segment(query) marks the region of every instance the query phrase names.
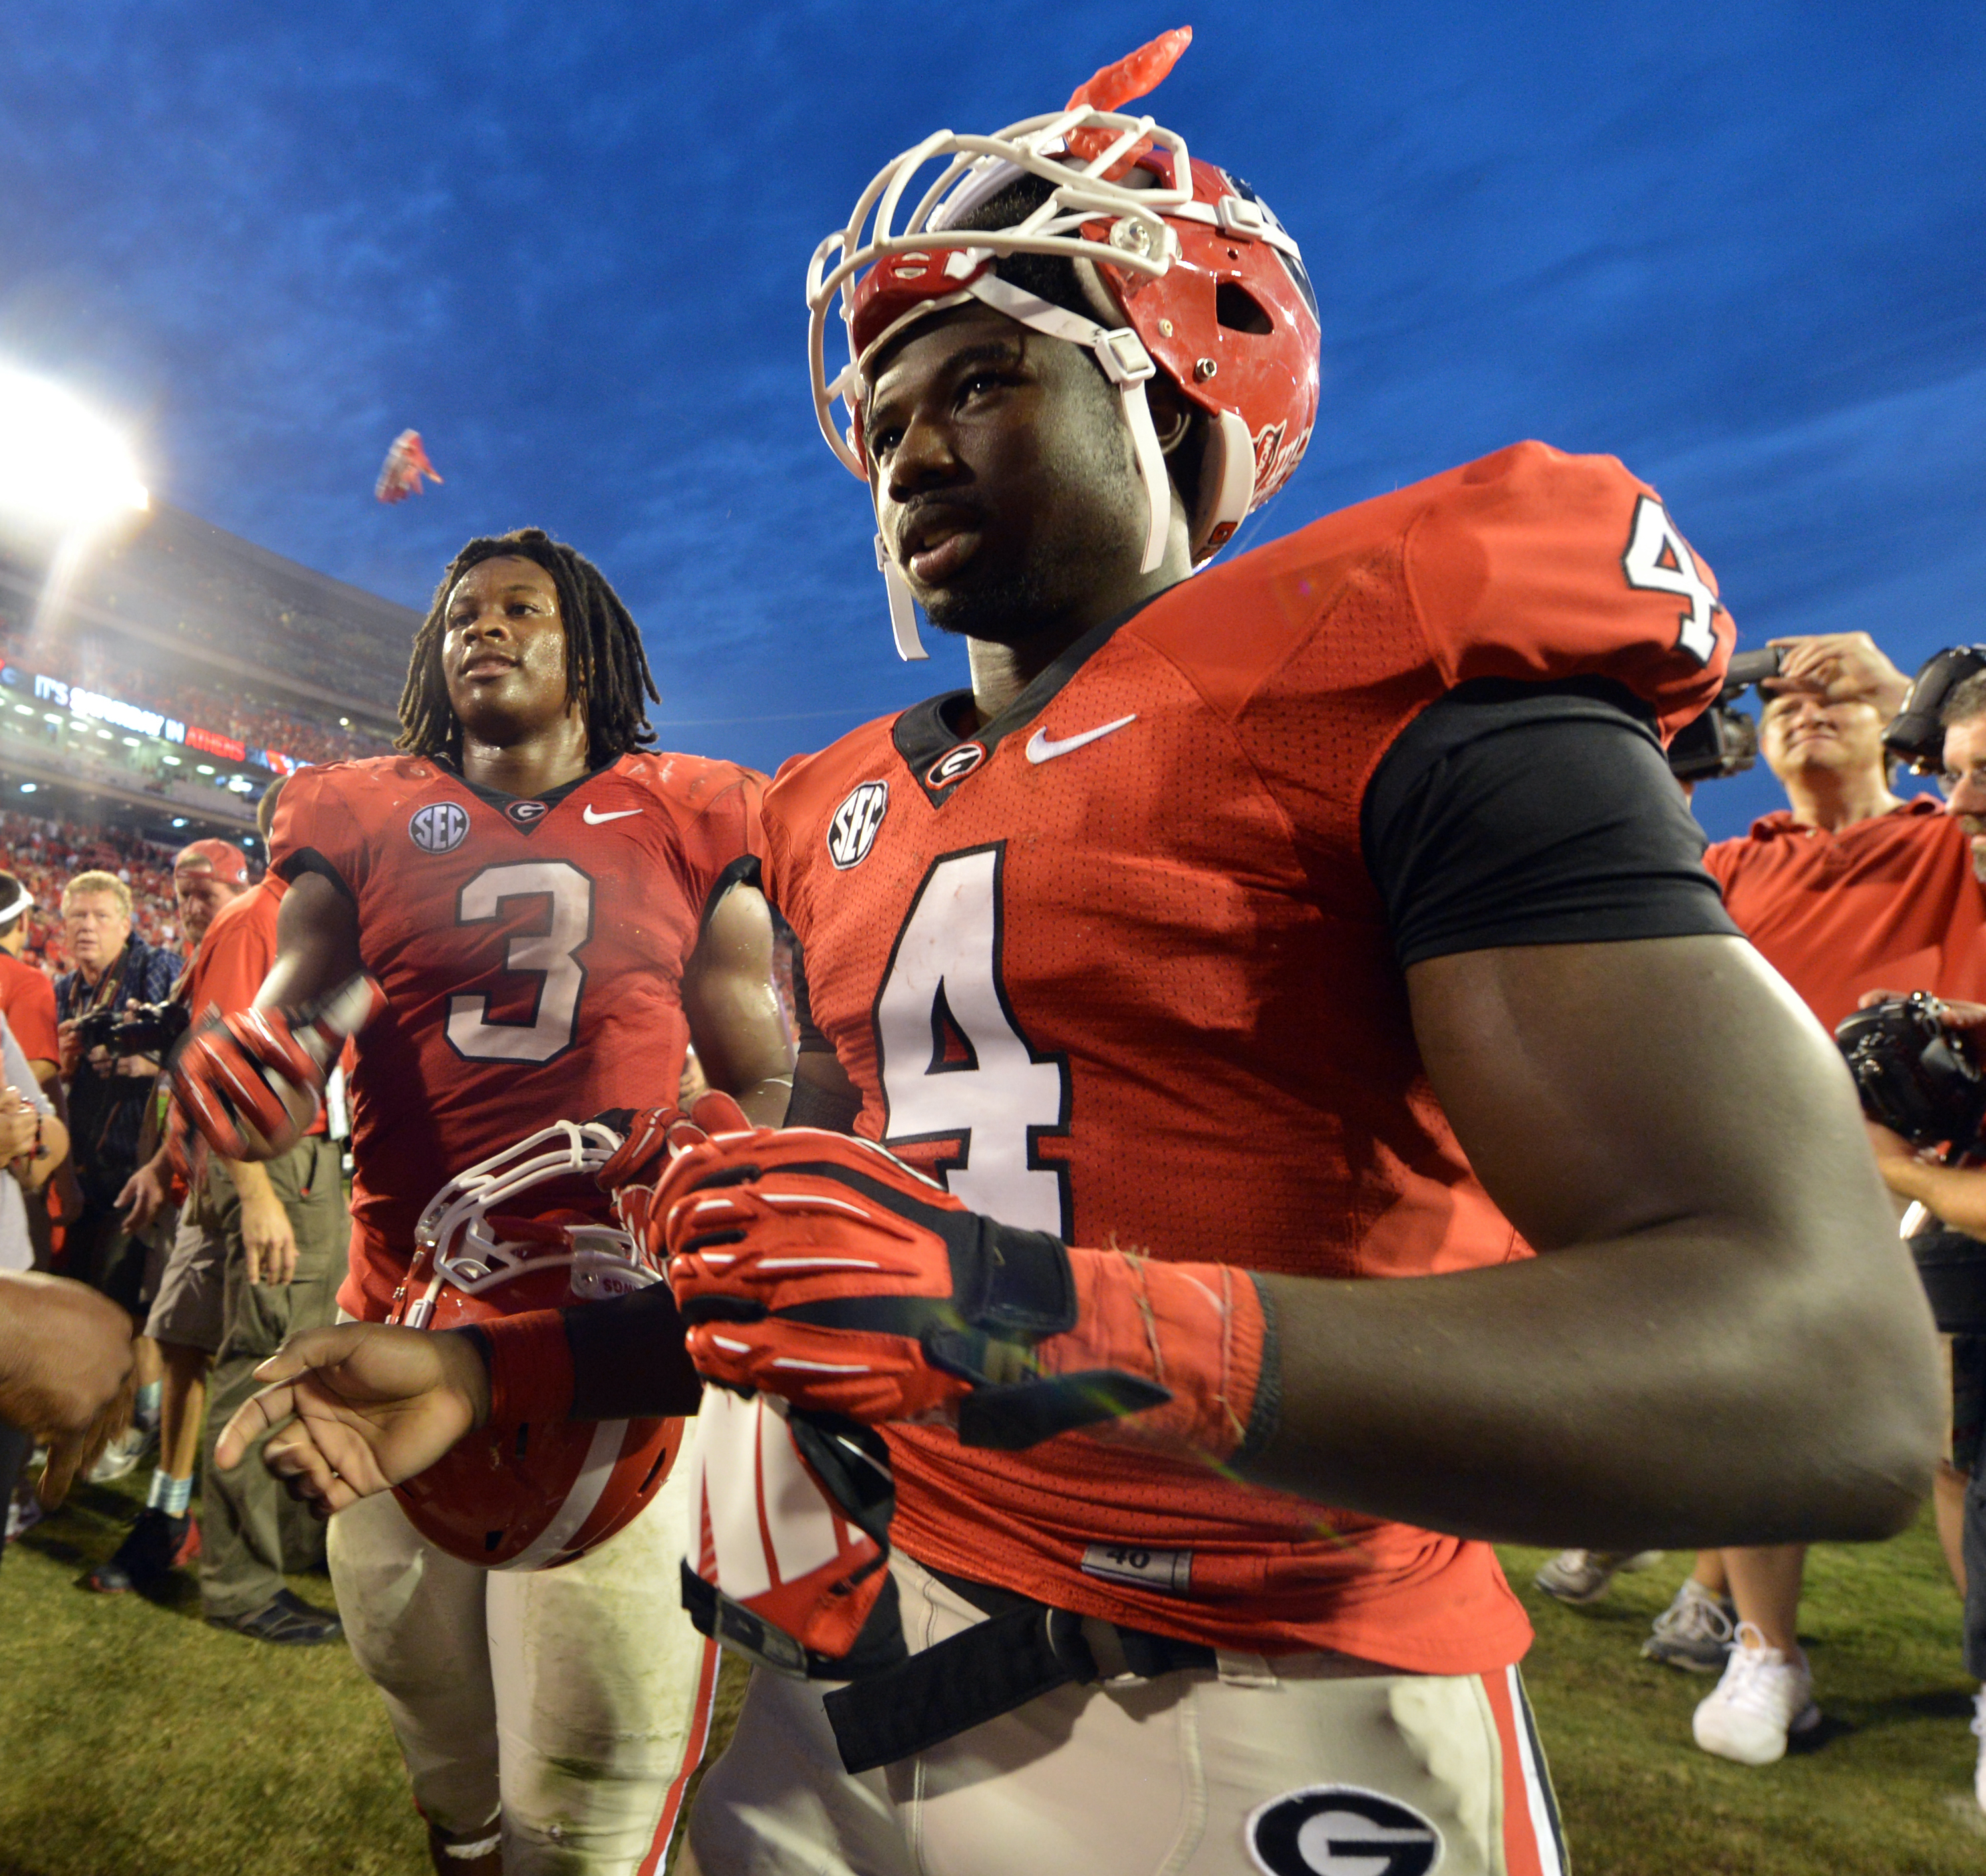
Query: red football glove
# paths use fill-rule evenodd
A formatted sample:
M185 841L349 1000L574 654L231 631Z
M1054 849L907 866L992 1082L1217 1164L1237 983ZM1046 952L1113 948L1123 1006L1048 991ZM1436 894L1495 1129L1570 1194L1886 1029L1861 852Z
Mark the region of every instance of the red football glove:
M801 1406L866 1423L955 1418L962 1443L1015 1450L1062 1432L1108 1423L1110 1437L1224 1458L1259 1447L1274 1426L1272 1325L1262 1293L1247 1271L1223 1265L1170 1265L1113 1251L1072 1249L1049 1234L1015 1229L979 1214L869 1141L812 1129L739 1133L688 1148L672 1164L655 1200L671 1255L667 1273L685 1324L691 1359L707 1378L738 1389L765 1389Z
M713 1090L700 1097L690 1113L671 1105L639 1110L611 1109L593 1117L621 1137L621 1143L595 1176L596 1185L611 1196L616 1218L658 1268L667 1256L659 1218L652 1207L656 1188L674 1159L691 1146L702 1143L715 1134L752 1131L752 1123L730 1094Z
M385 995L372 976L362 973L305 1009L284 1010L252 1007L210 1022L191 1036L173 1065L173 1097L194 1127L224 1158L242 1160L271 1157L294 1146L311 1123L333 1064L346 1038L358 1032L385 1005Z

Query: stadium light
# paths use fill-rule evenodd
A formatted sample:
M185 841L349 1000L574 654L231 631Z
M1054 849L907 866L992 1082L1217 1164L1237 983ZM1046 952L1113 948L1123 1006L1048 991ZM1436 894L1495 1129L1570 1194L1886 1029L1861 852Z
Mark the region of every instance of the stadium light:
M171 827L176 829L185 827L188 823L187 817L173 817L170 823Z
M0 365L0 509L69 527L86 527L109 520L120 513L145 510L150 504L127 444L112 426L56 384Z
M20 786L20 792L23 793L32 793L37 792L37 784L32 782L24 782Z

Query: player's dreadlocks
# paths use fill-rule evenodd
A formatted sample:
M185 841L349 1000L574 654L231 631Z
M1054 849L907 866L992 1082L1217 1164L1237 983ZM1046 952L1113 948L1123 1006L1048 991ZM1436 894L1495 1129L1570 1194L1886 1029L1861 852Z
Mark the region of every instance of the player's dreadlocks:
M566 673L569 694L581 699L585 712L588 761L597 767L655 742L643 699L661 701L638 629L627 608L600 571L575 550L534 527L498 537L473 538L454 557L436 588L430 609L413 639L408 674L398 709L402 730L396 746L417 754L460 758L463 728L448 699L441 657L448 599L463 574L483 561L509 556L530 560L547 571L554 581L566 640Z

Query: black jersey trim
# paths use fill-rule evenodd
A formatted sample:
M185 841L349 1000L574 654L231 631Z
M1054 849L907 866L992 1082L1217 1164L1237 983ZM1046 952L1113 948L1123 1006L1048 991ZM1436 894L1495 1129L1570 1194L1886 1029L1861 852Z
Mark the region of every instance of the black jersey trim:
M507 824L529 837L549 818L552 810L575 791L614 768L620 758L590 770L568 782L532 797L516 796L475 783L466 776L454 759L443 754L428 758L439 770L452 777L479 800L504 816ZM519 820L510 812L514 804L522 801L534 801L542 804L544 812L531 820Z
M971 690L949 692L913 706L898 717L892 729L892 742L914 780L934 807L943 805L964 781L987 766L1003 737L1031 723L1116 632L1157 599L1183 582L1174 582L1085 633L1033 679L1005 712L968 735L954 727L953 720L971 707ZM954 780L934 787L929 778L934 766L950 751L970 743L981 746L985 758L968 766Z
M306 846L284 856L273 868L288 884L293 885L305 873L315 874L328 880L355 908L356 895L335 865L319 850Z
M1378 765L1362 806L1362 838L1368 870L1379 891L1401 967L1464 951L1523 945L1614 941L1694 935L1739 935L1701 860L1705 844L1646 720L1625 691L1601 679L1533 685L1496 679L1463 685L1429 707L1402 732Z
M707 932L711 921L722 901L735 887L745 884L762 892L761 862L757 856L747 854L735 858L719 873L706 897L698 922L698 942Z

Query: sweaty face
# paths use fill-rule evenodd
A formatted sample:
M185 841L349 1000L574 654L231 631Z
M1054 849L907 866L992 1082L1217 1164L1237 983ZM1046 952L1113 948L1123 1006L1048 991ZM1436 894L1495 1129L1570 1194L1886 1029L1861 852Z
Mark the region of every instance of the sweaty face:
M1976 718L1949 727L1944 733L1943 784L1948 798L1948 811L1960 821L1969 837L1974 874L1986 881L1986 718Z
M1874 706L1864 702L1829 702L1812 695L1794 693L1775 697L1766 706L1760 723L1760 749L1770 770L1783 783L1806 771L1829 771L1844 776L1867 773L1880 785L1887 773L1880 736L1883 719Z
M63 904L63 921L69 951L79 963L93 972L117 956L130 935L131 921L115 897L108 893L83 892L72 895Z
M183 867L174 871L173 884L183 929L188 942L196 946L203 940L209 925L220 908L238 895L240 889L217 877L210 864L200 867Z
M558 721L567 711L565 633L555 581L547 569L522 557L502 557L480 562L462 576L448 597L441 655L447 695L457 717L474 735L507 740Z
M1148 507L1117 397L1088 355L1072 344L1032 332L990 309L973 305L922 323L877 366L863 429L880 532L934 624L947 632L1007 643L1024 639L1108 582L1135 576L1142 553Z

